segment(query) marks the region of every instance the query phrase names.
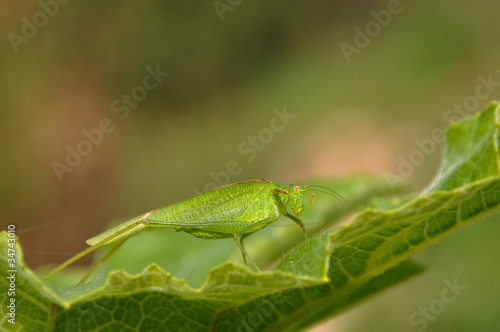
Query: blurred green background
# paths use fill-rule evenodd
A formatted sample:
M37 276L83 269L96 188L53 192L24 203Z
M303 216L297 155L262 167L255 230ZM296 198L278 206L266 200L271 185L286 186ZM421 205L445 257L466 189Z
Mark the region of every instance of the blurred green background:
M2 172L1 205L4 216L1 228L15 223L30 268L53 267L86 247L85 240L106 229L111 221L119 222L201 191L211 183L262 178L291 183L312 176L341 176L360 170L401 175L401 162L419 149L417 143L430 138L434 129L447 127L454 104L464 105L468 115L484 108L491 100L500 99L499 84L482 89L481 100L473 98L482 78L500 82L499 1L402 1L320 1L255 1L219 2L217 10L212 2L159 1L79 2L1 2L0 82L2 119L0 123ZM418 258L432 266L429 272L374 298L321 327L317 331L420 331L409 323L409 316L440 296L445 279L469 287L424 329L430 331L497 331L500 326L498 303L500 296L499 276L498 216L494 216L420 254ZM193 272L199 250L213 251L215 265L231 257L238 261L238 249L231 240L205 241L171 231L163 231L144 235L126 244L144 265L125 269L135 274L156 259L147 252L178 251L179 261L159 262L163 268L199 287L207 273ZM444 145L436 144L435 150L404 176L404 182L418 190L426 187L438 170ZM54 163L65 164L69 147L86 153L70 172L55 174ZM154 89L141 90L149 68L169 73ZM147 248L148 236L161 237L166 247ZM112 124L112 133L95 133L104 119ZM124 96L132 93L137 97L126 116ZM291 117L282 124L272 119L285 110ZM354 47L358 50L346 57L340 45ZM88 145L84 131L93 133L96 144ZM223 175L229 164L235 165L230 176ZM82 267L90 263L90 256L77 263ZM368 37L358 35L368 27Z

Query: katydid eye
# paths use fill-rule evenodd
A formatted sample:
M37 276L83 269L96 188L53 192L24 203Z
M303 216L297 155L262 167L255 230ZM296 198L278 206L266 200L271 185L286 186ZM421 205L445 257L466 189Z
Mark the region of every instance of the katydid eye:
M295 194L298 194L300 191L300 187L298 186L294 186L292 189Z

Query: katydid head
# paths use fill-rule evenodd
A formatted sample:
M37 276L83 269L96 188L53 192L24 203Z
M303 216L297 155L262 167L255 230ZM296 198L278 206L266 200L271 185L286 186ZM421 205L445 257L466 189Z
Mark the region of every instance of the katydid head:
M310 187L306 186L293 186L289 202L291 208L295 215L300 216L305 208L305 203L309 204L313 204L315 196ZM311 197L310 202L303 197L306 192L310 192Z
M280 189L275 189L276 191L286 195L287 199L285 199L285 203L287 200L293 212L296 216L300 216L305 208L305 203L309 204L313 204L315 195L310 187L306 186L290 185L286 185L286 188ZM305 192L310 192L311 198L309 201L303 197Z

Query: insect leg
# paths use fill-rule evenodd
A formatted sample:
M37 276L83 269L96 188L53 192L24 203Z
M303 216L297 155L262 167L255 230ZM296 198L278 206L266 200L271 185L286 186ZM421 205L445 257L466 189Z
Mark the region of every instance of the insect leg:
M122 240L119 243L113 247L113 249L108 252L92 269L81 279L77 285L80 285L84 283L86 279L88 279L104 262L121 246L129 239L127 238Z
M251 234L249 233L245 234L243 234L240 238L240 242L243 249L244 249L244 244L243 240L248 236ZM245 266L247 264L246 259L245 253L244 255L242 251L242 255Z
M74 256L63 263L57 267L49 273L42 278L47 279L51 276L72 263L89 253L111 241L117 237L125 233L142 224L146 224L149 223L145 220L140 220L133 223L119 231L105 238L99 242L93 245ZM91 273L84 277L83 281L89 277ZM123 241L124 242L130 237L126 237ZM106 254L105 258L107 259L110 256ZM96 270L92 268L91 272L93 273ZM117 247L121 246L124 243L120 243ZM100 267L103 261L98 263Z
M236 243L240 249L242 253L244 259L245 265L246 263L245 257L249 259L258 272L261 272L257 265L244 249L242 240L247 236L250 234L246 234L242 236L240 241L238 241L237 237L237 233L235 233L234 235L233 233L233 238Z
M288 212L286 208L286 204L284 204L279 195L279 194L283 194L290 195L287 193L279 189L273 189L275 190L271 193L274 197L274 201L278 210L281 214L290 218L291 219L300 226L303 232L306 239L308 238L305 227L302 221L297 217ZM313 198L309 204L312 204L314 199L314 195Z
M252 228L259 229L263 223L268 223L276 220L278 218L274 217L268 217L253 224L245 228L244 228L233 234L233 238L240 249L242 253L244 261L246 265L246 258L250 259L249 260L258 272L262 272L260 270L254 261L249 255L244 248L243 244L243 240L250 235L253 234ZM239 242L237 238L241 233L241 237Z
M293 215L288 212L284 215L291 219L300 226L303 232L306 239L307 241L308 237L306 231L306 229L303 222L297 217Z

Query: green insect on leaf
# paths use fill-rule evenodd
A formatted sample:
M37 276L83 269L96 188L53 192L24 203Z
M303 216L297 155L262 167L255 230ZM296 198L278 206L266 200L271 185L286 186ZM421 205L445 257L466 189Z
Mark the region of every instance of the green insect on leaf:
M143 232L160 229L172 228L177 231L182 231L203 239L219 239L232 237L242 252L244 261L249 260L256 270L261 272L257 265L244 248L243 240L250 235L276 221L281 216L285 216L291 219L301 227L302 231L306 234L305 226L299 218L305 208L305 204L313 204L315 196L310 186L300 186L275 182L261 179L257 180L240 182L224 186L193 196L159 209L146 213L119 225L88 240L90 247L65 262L46 275L46 279L70 264L101 246L116 243L116 246L89 271L80 282L81 284L128 239ZM304 198L306 192L310 192L311 197L309 201ZM288 206L292 209L293 214L287 211Z

